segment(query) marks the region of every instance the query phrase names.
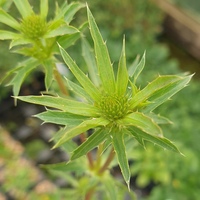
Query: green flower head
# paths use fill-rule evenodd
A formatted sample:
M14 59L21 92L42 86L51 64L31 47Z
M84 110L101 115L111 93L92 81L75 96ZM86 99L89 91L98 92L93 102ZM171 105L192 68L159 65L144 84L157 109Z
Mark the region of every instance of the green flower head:
M45 19L40 16L40 15L33 14L29 16L28 16L22 20L21 25L21 32L25 35L23 36L28 38L26 39L37 40L43 37L47 31L48 29L47 23Z
M22 20L18 21L1 8L0 13L0 22L5 24L9 26L15 30L14 32L3 30L0 31L0 39L3 40L7 39L12 41L10 47L11 48L19 45L30 44L34 45L34 43L38 42L38 39L47 39L68 34L72 34L78 32L77 29L69 25L73 17L77 10L84 6L78 3L68 4L67 3L63 4L61 8L57 7L56 11L55 16L51 21L47 21L47 17L49 9L48 6L48 0L40 0L40 13L36 14L27 0L23 0L19 1L17 0L13 0L14 3L18 10L21 15L21 19ZM73 4L74 9L70 14L70 16L68 13Z
M74 75L80 84L76 84L66 78L66 85L78 96L85 100L85 102L67 98L50 96L46 95L40 96L36 96L18 97L18 99L29 102L55 108L59 110L48 110L35 116L45 121L65 125L66 127L59 132L56 141L55 147L61 146L76 136L91 129L95 130L90 137L72 152L71 160L79 158L100 144L105 143L105 147L112 145L116 154L118 162L125 180L129 185L130 174L127 155L126 154L125 141L127 137L135 139L144 146L144 140L147 140L164 148L177 152L180 152L175 145L167 139L163 137L161 128L159 127L159 123L165 123L170 122L165 118L151 112L181 89L187 85L192 76L178 76L174 75L164 76L159 76L142 89L139 89L136 85L137 78L143 69L145 62L145 53L138 64L133 66L128 71L126 66L125 45L125 40L123 40L123 45L121 55L119 61L117 74L115 76L107 48L89 8L87 8L88 19L90 32L94 43L96 61L92 62L93 76L91 77L86 76L83 71L79 68L66 51L60 45L60 52L67 66ZM88 44L83 38L84 53L89 55Z

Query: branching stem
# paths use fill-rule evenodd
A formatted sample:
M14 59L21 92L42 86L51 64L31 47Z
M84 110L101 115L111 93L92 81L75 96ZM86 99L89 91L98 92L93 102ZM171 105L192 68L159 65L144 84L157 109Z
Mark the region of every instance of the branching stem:
M54 76L57 83L61 91L64 95L69 96L68 90L67 89L63 82L62 78L60 74L57 69L56 67L54 70Z
M99 174L101 174L106 170L113 159L115 155L115 153L114 148L112 148L108 157L107 158L106 162L104 164L100 169L99 172Z
M90 189L87 193L85 197L85 200L90 200L95 191L95 187L94 187Z
M97 153L96 156L96 168L98 168L98 170L101 164L101 157L103 149L103 143L101 143L98 147Z
M94 165L92 156L91 152L88 152L87 155L86 155L89 163L90 169L93 169ZM82 144L86 139L85 133L81 133L83 134L80 134L80 137Z

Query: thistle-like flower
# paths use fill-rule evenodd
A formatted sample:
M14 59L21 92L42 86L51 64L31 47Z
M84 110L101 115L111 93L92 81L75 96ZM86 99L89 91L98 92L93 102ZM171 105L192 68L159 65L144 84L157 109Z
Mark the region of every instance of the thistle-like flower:
M105 146L112 145L116 154L119 165L126 182L129 186L130 174L126 151L125 138L129 137L137 140L140 144L144 146L144 140L147 140L164 148L177 152L179 152L176 146L162 135L162 131L158 124L169 122L164 118L151 112L188 84L192 76L179 76L173 75L163 76L159 76L142 89L139 89L136 85L137 78L143 69L145 64L145 53L140 62L128 71L126 66L125 45L125 40L123 40L123 46L116 76L115 76L106 45L102 38L93 16L88 7L87 9L90 32L94 43L96 62L93 67L97 66L97 72L96 77L88 77L83 72L76 64L65 50L60 45L60 52L66 64L81 85L79 85L67 79L66 79L68 87L85 101L80 102L76 100L64 98L57 96L56 97L46 95L38 96L16 97L27 102L38 104L59 109L57 110L48 110L37 115L35 115L46 122L50 122L67 126L59 132L59 138L53 148L61 146L76 136L91 129L95 130L88 139L74 150L71 157L71 160L77 159L93 149L100 144L107 142Z
M60 7L57 6L54 18L48 21L47 19L49 10L48 5L48 0L40 0L40 13L36 14L27 0L13 0L16 7L21 15L21 19L17 20L5 11L2 9L0 9L0 22L12 28L15 31L7 30L0 30L0 40L11 40L10 48L15 48L13 51L29 58L19 64L15 69L8 73L8 75L13 74L15 75L8 85L13 85L14 95L18 95L21 85L24 80L29 73L37 67L42 66L44 68L46 77L45 78L45 84L47 91L50 86L53 79L53 71L55 68L55 64L56 59L54 55L60 52L57 46L57 41L65 48L69 46L79 38L79 30L74 27L69 25L74 15L78 10L84 6L84 5L78 2L74 2L70 4L66 2Z

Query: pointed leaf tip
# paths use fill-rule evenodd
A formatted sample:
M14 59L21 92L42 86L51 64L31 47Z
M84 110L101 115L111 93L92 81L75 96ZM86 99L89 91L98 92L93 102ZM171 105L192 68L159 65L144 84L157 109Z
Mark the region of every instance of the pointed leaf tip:
M115 78L113 68L110 59L109 53L106 45L103 39L98 27L92 14L88 7L87 8L87 13L90 31L94 44L95 53L97 66L98 67L98 71L102 84L102 86L105 92L110 93L116 92L115 91Z
M127 186L128 188L129 193L130 191L130 181L126 181Z
M125 38L124 36L123 43L123 44L120 58L118 66L117 78L116 83L116 88L119 95L124 95L127 89L127 87L129 79L128 71L126 66L126 62L125 45Z
M96 101L100 100L99 99L100 93L99 91L93 83L83 72L77 65L67 52L60 46L60 51L63 59L70 70L82 86L86 92L90 97Z
M134 84L137 80L137 79L144 68L145 64L145 61L146 57L145 59L146 54L146 50L143 54L142 58L141 59L137 65L135 65L132 73L132 77L134 77Z
M112 142L114 149L115 150L118 162L119 165L124 179L128 187L129 187L130 177L130 171L129 166L128 159L126 155L126 151L124 141L123 132L121 132L118 130L114 130L112 134Z

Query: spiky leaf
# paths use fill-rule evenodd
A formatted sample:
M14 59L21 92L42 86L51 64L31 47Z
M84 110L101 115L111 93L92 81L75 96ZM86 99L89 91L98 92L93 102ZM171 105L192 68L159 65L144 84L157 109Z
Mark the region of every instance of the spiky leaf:
M73 18L77 11L83 7L84 7L84 4L83 4L79 2L73 2L69 4L67 3L69 2L64 2L61 7L62 8L59 8L57 7L55 18L55 20L59 20L64 18L65 22L65 23L69 24Z
M67 48L73 45L76 41L76 40L80 38L80 32L75 32L77 33L64 35L63 36L58 38L57 42L62 45L62 47L66 49ZM59 52L59 48L55 49Z
M27 61L22 63L21 67L16 71L14 72L16 73L12 79L8 84L9 85L13 85L13 92L15 96L18 96L20 89L22 84L25 79L30 73L38 64L38 62L36 60L32 59L28 59Z
M150 113L146 114L148 113L145 114L152 119L154 119L152 120L158 124L172 124L172 123L169 119L158 114L158 115L152 112Z
M84 59L86 63L89 74L90 77L93 82L96 86L99 86L100 82L97 69L96 63L93 51L87 40L84 38L82 38L82 54Z
M76 143L72 140L68 140L68 141L63 144L62 144L60 148L64 151L71 156L71 154L77 147L78 146L77 143ZM54 142L54 144L58 142L61 138L63 135L64 134L65 134L67 130L71 129L73 127L73 123L71 127L70 125L63 127L65 128L62 128L54 134L52 138L49 140L52 141Z
M57 28L50 31L46 33L44 37L46 38L50 38L58 36L62 36L68 34L74 34L79 32L80 31L72 26L67 25L63 25L58 27Z
M16 46L21 45L29 44L33 41L29 40L31 39L25 38L21 35L18 36L20 37L14 38L13 38L11 42L9 47L10 49ZM13 52L25 55L27 55L26 49L28 48L19 48L14 50L13 51Z
M20 24L11 16L2 9L0 9L0 22L5 24L17 30L21 29L20 28Z
M48 0L40 0L40 15L45 19L46 19L48 12Z
M61 172L66 172L64 173L71 172L77 172L75 171L79 172L82 171L82 172L86 170L85 166L81 163L83 162L79 163L81 162L71 161L73 162L67 162L69 163L64 162L60 163L52 164L39 165L43 168L47 170L51 170Z
M121 55L119 62L117 77L116 83L116 87L118 95L125 95L125 91L126 92L129 79L128 73L126 65L126 61L125 48L125 39L124 37L123 44Z
M107 130L103 129L100 129L96 131L83 143L73 152L71 159L72 160L76 159L84 155L88 152L90 151L97 146L106 139L106 138L108 134Z
M68 9L63 9L64 11L64 16L63 14L65 22L69 24L73 19L74 16L77 12L78 11L82 8L85 7L85 4L84 4L80 2L73 2L69 4L67 8Z
M169 99L175 94L182 89L187 86L187 85L190 81L193 75L188 75L190 76L181 76L183 77L178 76L177 75L178 79L177 81L173 81L166 86L159 90L153 94L152 95L149 99L150 102L153 102L150 104L148 104L146 108L144 108L143 112L147 113L152 111L160 105L162 104Z
M47 123L52 123L61 125L72 126L76 126L80 124L85 120L87 119L86 117L78 115L75 115L67 112L52 110L48 110L46 111L41 113L34 116L42 120Z
M120 124L130 126L134 126L146 132L146 133L158 135L162 135L162 131L158 125L150 118L142 113L138 112L134 112L128 115L123 119L119 120Z
M8 31L2 30L0 30L0 40L9 40L18 39L19 38L19 34Z
M84 132L85 132L90 129L101 126L106 126L109 122L106 120L102 118L94 118L92 119L86 120L79 125L69 130L65 133L63 135L59 141L55 144L54 148L58 147L59 146L67 141L72 138Z
M102 84L104 90L110 94L114 93L115 91L115 79L113 69L107 47L106 46L105 42L104 42L96 23L94 18L91 12L87 6L88 21L89 21L90 32L92 36L93 39L95 52L97 65L99 74Z
M132 63L128 68L128 73L130 77L133 77L133 75L140 60L139 61L140 56L138 54Z
M53 60L45 60L43 63L44 69L45 67L45 87L47 91L50 87L53 80L53 76L54 64L52 61Z
M167 75L163 76L160 76L148 84L145 88L141 90L136 94L134 96L130 102L132 108L134 108L138 106L140 104L148 100L152 97L151 101L152 100L153 100L154 106L149 106L151 109L151 111L165 101L171 96L182 88L190 81L191 77L192 76L181 77L183 76L171 75ZM166 94L168 94L167 96L166 98ZM155 94L156 96L156 97L154 96Z
M83 98L90 103L93 103L93 100L92 99L85 91L81 86L77 84L72 81L71 81L65 77L66 83L69 90L70 90L74 93L79 97Z
M91 105L76 101L67 99L66 98L58 97L44 95L42 96L24 96L16 97L16 98L26 102L42 105L48 107L55 108L74 114L86 116L92 116L92 115L96 116L97 112L97 110L92 106Z
M65 62L71 71L85 90L94 100L98 101L99 99L100 93L99 91L86 75L82 72L76 64L65 50L61 47L60 46L60 51L63 58Z
M130 178L130 173L128 161L126 154L125 144L124 143L123 132L117 131L118 130L113 130L112 135L112 142L115 152L117 156L117 158L120 168L122 172L122 174L127 185L129 188Z
M134 84L142 71L145 65L145 53L144 53L141 60L140 61L136 66L135 64L135 67L132 72L132 77L134 77Z
M33 12L32 8L28 1L29 0L13 0L18 10L22 16L24 18L31 15Z
M164 149L170 150L175 152L177 153L181 153L177 147L169 140L163 137L155 136L151 134L148 134L141 130L135 127L132 127L128 128L128 129L133 136L135 137L135 133L136 134L145 140L148 141L152 142L152 143L157 145L163 148Z

